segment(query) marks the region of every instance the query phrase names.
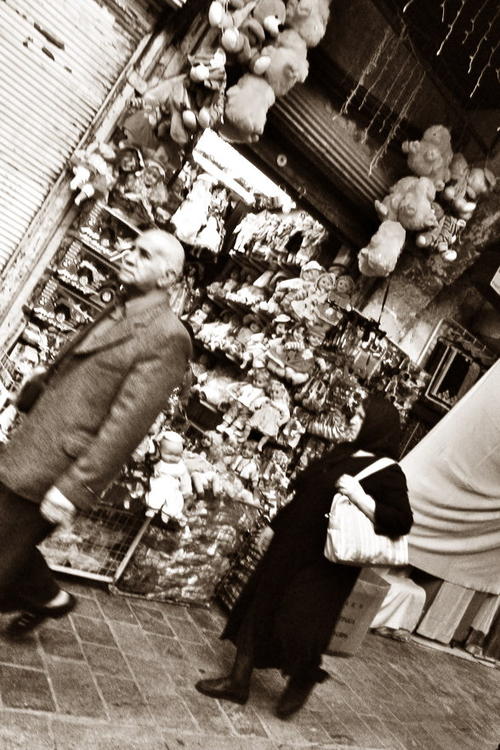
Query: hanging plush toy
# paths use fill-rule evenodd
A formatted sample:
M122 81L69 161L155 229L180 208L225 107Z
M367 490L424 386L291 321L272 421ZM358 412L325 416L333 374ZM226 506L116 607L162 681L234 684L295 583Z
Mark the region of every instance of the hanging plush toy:
M433 125L425 130L421 141L404 141L402 145L402 151L408 155L408 165L411 171L420 177L428 177L433 183L437 191L441 191L450 178L450 165L453 155L450 131L442 125Z
M471 168L462 153L455 153L450 165L450 181L443 191L443 197L450 203L454 213L460 218L467 221L471 218L480 197L492 190L496 183L496 178L490 169L477 167Z
M316 46L325 34L329 16L329 8L330 0L288 0L286 18L286 25L297 31L302 36L308 47Z
M262 49L271 38L278 36L279 30L285 19L286 9L282 0L258 0L248 17L240 24L239 28L234 27L225 30L221 38L222 45L227 52L236 55L238 62L247 66L251 72L261 76L269 66L270 60L268 56Z
M236 84L228 89L226 93L226 102L224 115L225 125L221 130L222 135L227 135L230 140L238 140L251 142L257 140L264 130L268 111L275 101L275 95L272 88L267 81L260 77L249 73L242 76Z
M358 257L358 263L360 272L366 276L388 276L394 269L405 242L406 232L400 223L396 221L387 220L382 222L378 230L372 237L368 245L360 250Z
M110 144L100 143L96 141L83 150L77 150L71 160L74 176L70 183L70 188L78 192L74 199L75 205L80 205L85 199L93 197L107 200L108 194L115 181L113 166L116 156L115 149Z
M305 41L296 31L289 29L280 33L273 45L263 48L262 53L268 57L269 64L264 76L277 97L284 96L296 83L305 81L307 77L309 68L307 60L307 49Z
M432 203L435 199L436 189L433 182L427 177L408 176L401 179L390 188L390 193L381 201L375 201L375 207L381 220L398 221L405 230L419 231L436 226L437 222Z
M416 244L420 247L427 247L439 253L444 261L451 262L455 260L457 256L457 252L452 247L458 240L463 229L466 225L466 221L462 219L446 214L440 205L436 204L434 208L438 221L438 226L424 232L420 232L416 238Z

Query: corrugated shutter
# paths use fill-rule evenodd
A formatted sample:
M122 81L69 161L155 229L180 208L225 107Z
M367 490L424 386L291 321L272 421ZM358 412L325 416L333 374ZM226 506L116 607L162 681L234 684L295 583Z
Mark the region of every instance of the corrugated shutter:
M348 133L339 120L334 117L335 113L325 96L307 83L295 86L285 97L278 99L270 111L270 116L278 128L299 147L316 166L336 185L343 190L346 197L355 204L364 207L371 206L373 200L382 198L387 193L391 183L388 176L379 165L370 170L371 155Z
M87 129L140 39L150 29L158 4L142 0L17 0L3 0L0 5L0 271L5 267L75 147Z

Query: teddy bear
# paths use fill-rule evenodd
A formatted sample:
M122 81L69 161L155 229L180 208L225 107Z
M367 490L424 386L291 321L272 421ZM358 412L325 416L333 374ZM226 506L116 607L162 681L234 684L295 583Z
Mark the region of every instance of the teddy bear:
M464 155L457 152L454 156L450 165L450 182L443 191L443 197L450 202L454 211L462 220L469 221L477 205L477 201L480 196L490 191L496 185L496 178L489 168L469 167Z
M390 193L381 201L375 201L375 207L381 221L387 220L398 221L406 230L419 231L436 226L437 220L432 206L436 193L435 185L430 178L426 177L407 176L396 182L390 189Z
M279 34L274 45L263 48L262 53L269 58L269 65L264 75L266 80L272 88L276 97L283 97L298 82L304 82L308 74L307 47L303 38L293 29L287 29Z
M226 101L224 117L226 123L233 126L232 136L242 135L244 139L257 140L264 130L268 111L275 101L275 95L272 88L266 80L254 74L248 73L240 78L236 84L228 89L226 93Z
M248 66L250 71L261 76L269 66L270 58L262 49L269 37L273 38L278 36L280 26L285 22L286 8L282 0L257 0L249 15L238 27L234 26L225 30L221 38L221 44L226 51L235 55L240 63Z
M286 25L299 33L306 43L308 47L316 46L325 34L329 16L329 8L330 0L288 0L286 16Z
M444 261L451 262L455 260L457 256L457 252L452 247L456 242L466 223L464 219L455 217L445 213L444 209L437 203L434 206L434 211L438 222L437 226L426 231L418 234L415 241L418 247L428 247L438 252Z
M420 177L427 177L432 180L437 191L441 191L450 178L450 165L453 155L451 144L451 136L449 131L444 125L433 125L425 130L420 141L404 141L402 145L403 152L408 155L407 163L412 172Z
M399 222L390 220L386 220L381 223L378 230L371 238L367 246L361 249L358 255L358 264L360 272L366 276L388 276L394 269L405 242L406 234L405 230Z

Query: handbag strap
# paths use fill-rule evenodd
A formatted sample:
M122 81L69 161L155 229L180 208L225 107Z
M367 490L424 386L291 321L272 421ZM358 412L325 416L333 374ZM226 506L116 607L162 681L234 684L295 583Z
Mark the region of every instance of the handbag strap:
M360 481L364 478L393 464L396 464L396 461L388 457L383 457L378 459L372 463L356 474L354 478Z

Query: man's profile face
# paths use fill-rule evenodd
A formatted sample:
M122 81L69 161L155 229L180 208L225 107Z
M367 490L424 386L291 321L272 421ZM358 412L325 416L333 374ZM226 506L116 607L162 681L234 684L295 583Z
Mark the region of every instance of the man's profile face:
M144 293L158 287L158 281L164 278L170 269L168 244L160 245L155 237L146 232L138 236L134 244L122 257L121 265L118 271L118 276L121 282L128 286L134 287Z

